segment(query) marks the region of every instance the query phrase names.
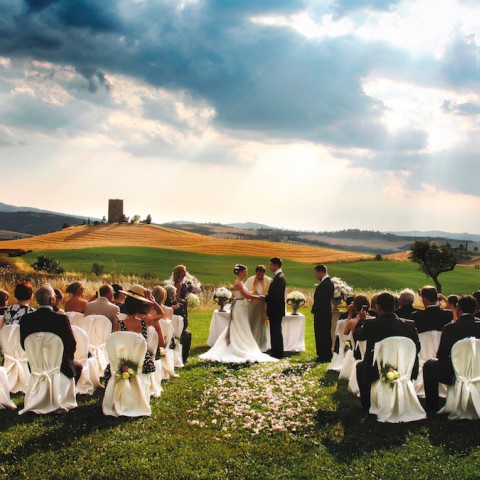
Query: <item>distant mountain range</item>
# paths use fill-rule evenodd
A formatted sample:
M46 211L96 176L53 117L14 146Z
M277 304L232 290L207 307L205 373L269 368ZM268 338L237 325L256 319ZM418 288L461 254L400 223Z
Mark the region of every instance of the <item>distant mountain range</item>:
M243 223L232 223L226 224L226 226L236 228L251 230L268 229L272 229L272 227L266 225L253 222L245 222Z
M418 231L395 231L387 232L398 236L409 237L425 237L438 238L453 239L461 241L471 241L476 242L480 241L480 235L476 234L462 233L456 233L440 231Z

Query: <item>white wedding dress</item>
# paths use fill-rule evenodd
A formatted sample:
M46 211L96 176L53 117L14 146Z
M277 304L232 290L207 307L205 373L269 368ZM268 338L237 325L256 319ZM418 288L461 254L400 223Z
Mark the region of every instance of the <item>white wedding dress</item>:
M230 324L222 333L218 338L214 345L205 353L198 357L202 360L214 361L223 363L270 362L275 362L279 360L261 352L252 333L249 320L247 300L240 291L234 290L234 296L236 301L231 314L232 316Z

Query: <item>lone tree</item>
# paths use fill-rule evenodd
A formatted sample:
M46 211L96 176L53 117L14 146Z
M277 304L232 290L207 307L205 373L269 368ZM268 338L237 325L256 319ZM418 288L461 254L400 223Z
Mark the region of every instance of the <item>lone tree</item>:
M37 261L31 265L34 270L39 271L44 271L49 273L60 274L65 272L65 269L61 266L57 260L50 257L43 255L37 256Z
M444 272L453 271L457 263L457 260L452 249L446 245L439 245L428 241L416 240L411 248L411 252L409 255L410 260L418 264L419 264L421 271L428 277L432 278L439 293L441 292L441 285L438 279L439 275Z

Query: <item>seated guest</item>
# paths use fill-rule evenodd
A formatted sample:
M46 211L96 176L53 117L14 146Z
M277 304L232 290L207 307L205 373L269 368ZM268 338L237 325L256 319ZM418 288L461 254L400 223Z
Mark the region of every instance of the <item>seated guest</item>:
M415 294L413 290L409 289L405 289L400 292L399 301L400 307L393 312L400 318L412 319L412 315L417 309L413 306L415 298Z
M84 312L85 316L90 315L102 315L108 318L111 321L113 329L116 325L116 323L119 319L120 308L113 303L114 291L111 285L105 284L100 287L99 292L99 298L93 301L87 303Z
M368 311L368 316L371 317L375 318L378 316L376 307L378 295L380 294L375 294L371 296L370 301L370 308Z
M60 305L64 297L62 292L58 289L54 289L56 300L55 304L53 307L53 311L57 313L64 314L65 314L64 310L60 308Z
M458 318L457 311L457 307L459 296L454 294L450 295L446 297L440 293L438 298L446 303L446 310L450 310L452 313L453 317L453 321L456 321Z
M362 294L358 294L353 297L353 301L351 305L347 307L348 309L348 317L347 321L344 326L344 334L347 335L354 330L360 320L361 320L360 313L363 309L367 314L364 318L368 315L368 312L370 308L370 303L367 297Z
M18 324L23 315L34 312L36 310L29 305L32 299L33 293L33 289L29 282L23 282L16 285L14 293L17 303L7 307L4 311L4 325Z
M152 325L157 332L159 341L158 347L165 347L164 339L159 320L164 315L159 306L153 299L150 291L140 285L132 285L128 291L122 291L126 296L125 301L125 305L127 316L124 320L118 320L116 327L116 331L125 331L134 332L142 335L148 341L147 328ZM142 373L147 374L155 371L154 359L148 349L147 350L143 364ZM104 376L106 384L111 377L112 373L109 365L107 365ZM156 310L157 315L149 315L152 307Z
M76 348L76 342L71 329L70 322L67 316L54 312L53 309L56 299L54 290L48 283L36 290L35 297L39 307L35 312L24 315L20 322L20 342L23 349L25 346L25 340L30 334L38 332L49 332L54 334L61 338L64 347L60 371L69 378L75 378L76 382L81 376L82 366L78 361L74 360L74 355Z
M181 308L177 301L176 300L176 295L177 291L175 287L172 285L167 285L164 287L166 292L167 296L164 302L164 306L171 307L175 315L177 312Z
M0 290L0 315L4 315L5 310L6 310L9 298L9 296L8 292L4 290Z
M120 313L126 313L125 310L124 303L125 299L125 295L122 292L124 289L122 285L116 283L112 283L112 287L114 291L114 294L113 303L119 307L120 311Z
M65 312L73 312L84 313L86 306L88 302L83 298L84 290L84 285L80 282L76 281L68 285L66 289L66 293L70 294L71 298L65 303Z
M480 318L480 290L479 290L472 292L472 296L475 298L476 302L476 306L475 317Z
M357 378L360 391L362 408L368 411L370 407L370 391L371 383L379 378L378 368L377 363L373 364L373 355L375 344L380 341L393 336L400 336L409 338L415 343L417 354L420 350L420 343L414 322L410 320L398 318L394 313L394 298L392 294L385 292L378 295L376 302L376 309L378 317L371 319L366 319L366 312L361 311L359 316L365 320L362 324L360 320L356 320L357 324L355 328L355 338L358 340L367 340L365 359L357 364ZM418 374L418 355L412 372L412 379L416 378Z
M441 332L445 325L453 320L453 313L449 310L442 310L439 305L438 293L435 287L431 286L425 286L420 290L420 294L425 310L418 310L412 314L412 319L415 323L419 334L428 331L436 330Z
M164 303L167 298L167 292L165 288L161 286L155 286L152 290L152 295L156 302L158 303L162 310L164 315L163 318L166 319L171 320L173 315L173 308L165 305Z
M458 320L448 324L443 328L436 359L427 360L423 367L423 374L427 408L432 411L438 411L439 407L439 401L438 382L450 385L454 383L455 376L451 358L451 349L456 342L465 338L472 337L480 338L480 320L474 317L474 313L476 308L476 302L473 296L468 295L460 298L457 306Z

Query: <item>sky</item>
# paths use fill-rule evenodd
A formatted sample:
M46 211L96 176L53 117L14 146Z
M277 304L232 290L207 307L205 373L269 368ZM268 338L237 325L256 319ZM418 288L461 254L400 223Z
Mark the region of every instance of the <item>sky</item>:
M183 220L202 222L257 222L276 227L319 231L355 228L371 230L435 230L480 233L480 1L476 0L329 0L325 1L271 0L236 1L232 0L0 0L0 162L2 181L0 202L100 218L107 213L108 198L122 198L127 216L150 214L155 223Z

